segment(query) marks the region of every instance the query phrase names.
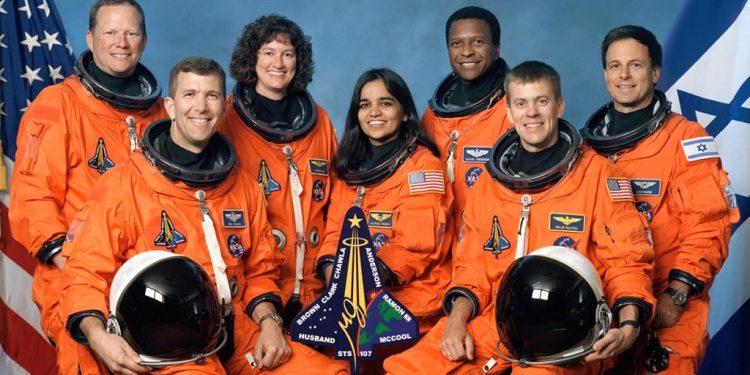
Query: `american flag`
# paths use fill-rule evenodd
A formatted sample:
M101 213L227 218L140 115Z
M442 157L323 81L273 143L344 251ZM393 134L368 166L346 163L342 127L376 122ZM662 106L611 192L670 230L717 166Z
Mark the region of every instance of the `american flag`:
M412 172L408 174L409 190L410 194L416 194L432 192L444 193L445 189L444 180L442 171L418 171L416 172Z
M33 99L48 85L60 82L71 73L74 60L72 48L68 41L53 0L0 0L0 123L4 162L10 167L7 176L0 176L3 183L9 179L16 150L16 138L20 118ZM1 196L0 215L2 230L0 237L0 374L51 374L56 372L54 351L45 339L39 326L39 314L31 299L32 276L36 262L21 245L12 240L7 216L8 194L6 190Z
M607 178L607 187L611 197L613 201L634 201L634 199L630 182L627 178Z

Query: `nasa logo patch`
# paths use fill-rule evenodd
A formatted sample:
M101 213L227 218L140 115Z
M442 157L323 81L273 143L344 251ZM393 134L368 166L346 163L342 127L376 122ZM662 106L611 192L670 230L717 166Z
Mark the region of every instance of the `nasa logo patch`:
M577 250L578 241L577 241L572 238L568 236L562 236L558 238L553 242L554 247L555 246L561 246Z
M465 175L465 180L467 187L471 189L477 181L479 177L482 173L483 172L482 168L478 167L473 167L468 170L467 171Z
M636 208L645 218L648 223L652 222L653 215L653 211L652 206L647 202L643 201L639 201L637 202L636 203Z
M234 234L230 234L227 239L227 247L232 257L237 258L241 258L245 251L242 245L238 236Z
M377 252L382 246L388 245L389 241L389 237L383 233L379 232L378 232L372 235L373 242L373 246Z
M321 180L316 180L313 186L312 197L314 201L319 202L323 201L325 197L325 183Z

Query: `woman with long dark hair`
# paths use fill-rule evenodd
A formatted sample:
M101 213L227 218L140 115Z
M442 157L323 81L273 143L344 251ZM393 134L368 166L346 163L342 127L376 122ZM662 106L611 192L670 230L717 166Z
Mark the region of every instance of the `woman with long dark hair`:
M411 311L418 320L421 334L429 330L440 315L442 295L450 280L450 259L448 251L452 236L450 213L453 198L434 143L422 130L411 94L404 80L392 70L382 68L369 70L362 74L355 86L350 104L341 146L334 157L334 167L339 178L333 185L324 240L317 260L317 270L325 280L329 280L341 229L341 223L348 208L356 204L364 211L376 251L376 261L390 293Z

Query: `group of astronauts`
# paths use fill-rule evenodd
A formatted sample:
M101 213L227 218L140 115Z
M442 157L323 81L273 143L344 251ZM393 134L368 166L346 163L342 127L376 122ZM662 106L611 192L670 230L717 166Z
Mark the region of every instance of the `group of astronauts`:
M664 94L654 88L661 70L661 47L652 33L639 26L617 26L606 35L600 49L605 82L612 101L597 110L580 131L561 118L565 108L558 72L546 63L528 60L512 68L500 57L500 24L492 12L473 6L457 9L445 23L445 37L452 73L440 82L421 119L405 81L389 68L371 69L361 75L354 88L340 144L328 116L307 91L314 69L310 39L295 23L280 15L262 16L245 27L232 53L229 71L236 84L227 94L224 69L205 57L186 57L172 68L165 99L152 73L139 62L147 40L144 12L135 0L97 0L90 9L86 51L76 61L73 75L41 92L25 113L19 131L10 210L14 238L39 260L34 276L33 297L41 311L41 326L56 349L60 374L278 373L347 373L346 362L296 342L283 332L287 323L322 292L331 272L345 211L358 204L366 214L380 270L391 293L412 312L419 322L420 341L405 347L384 347L378 361L364 372L399 374L477 374L490 359L489 373L696 373L707 345L708 289L727 256L731 224L739 217L733 192L712 139L700 125L672 112ZM600 277L614 323L584 359L563 365L527 366L498 358L494 300L502 275L516 258L552 244L572 248L589 259ZM165 250L192 258L216 281L232 350L176 365L149 367L123 337L107 331L108 296L114 275L126 260L149 250ZM659 364L647 360L646 331L664 352Z

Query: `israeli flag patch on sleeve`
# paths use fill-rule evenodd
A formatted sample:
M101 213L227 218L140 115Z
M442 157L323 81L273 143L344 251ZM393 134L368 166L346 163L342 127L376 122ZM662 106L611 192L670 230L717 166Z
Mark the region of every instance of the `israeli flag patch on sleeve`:
M718 158L720 157L717 146L713 138L714 137L708 136L704 137L693 138L681 141L681 144L686 158L688 162L711 158Z

